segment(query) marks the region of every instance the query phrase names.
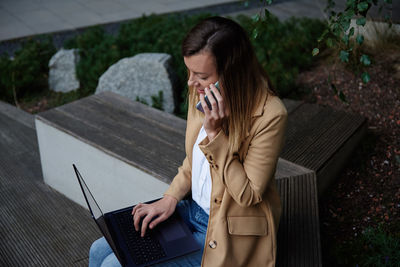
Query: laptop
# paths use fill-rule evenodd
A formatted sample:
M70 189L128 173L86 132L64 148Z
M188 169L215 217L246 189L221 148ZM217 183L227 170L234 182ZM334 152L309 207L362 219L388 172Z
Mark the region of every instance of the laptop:
M165 221L159 224L153 229L146 229L146 235L142 238L134 228L131 212L134 206L129 207L103 214L100 208L74 163L73 165L76 175L89 209L93 218L122 266L135 267L147 266L169 260L173 258L197 251L201 248L196 242L190 230L179 215L179 213L175 211L173 215ZM156 199L145 203L151 203L159 199Z

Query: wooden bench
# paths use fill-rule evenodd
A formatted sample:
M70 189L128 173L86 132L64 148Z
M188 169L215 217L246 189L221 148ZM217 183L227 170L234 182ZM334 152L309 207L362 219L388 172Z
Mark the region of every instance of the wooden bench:
M366 133L367 129L366 119L361 116L340 111L327 107L312 104L290 101L288 108L289 113L288 122L287 139L281 155L282 158L315 171L317 176L317 185L319 196L324 192L339 174L349 158L352 152L361 139Z
M54 176L63 178L54 185L62 187L56 189L75 201L82 204L80 197L73 193L76 181L70 164L76 163L84 176L91 184L96 198L109 209L128 203L133 204L135 200L123 194L133 195L131 190L138 191L141 201L159 196L175 174L184 156L184 141L185 121L171 115L128 100L112 93L104 93L85 98L70 104L36 115L36 122L44 180L50 185ZM302 102L283 100L289 112L289 125L287 143L279 160L275 177L282 200L283 210L278 236L278 266L321 266L321 253L319 229L317 186L319 182L318 171L288 160L289 155L299 155L287 149L287 145L297 138L294 132L302 133L300 119L292 120L298 110L314 110ZM71 250L69 260L60 256L57 264L70 265L71 261L78 263L85 263L90 242L96 238L97 234L81 235L82 240L92 235L91 241L86 240L86 251L82 246L84 242L80 241L80 245L75 248L60 245L59 250ZM62 199L69 206L78 207L68 211L82 219L76 223L80 233L81 229L91 225L90 218L82 214L78 205L72 205L69 200L54 191L47 189L52 195ZM36 258L55 263L58 255L55 251L47 253L43 249L36 252ZM130 185L127 192L118 189L117 199L100 199L106 190L112 194L124 182ZM303 124L306 128L314 119L319 118L314 111L313 115L304 114ZM34 253L22 246L21 254L34 259ZM54 228L46 231L47 240L51 240L57 232ZM332 155L320 165L321 169L326 168L336 155ZM11 255L13 251L5 249L5 259L18 259ZM342 145L338 143L336 152L345 147L348 140L343 139ZM334 125L329 125L327 132L334 130ZM308 152L307 146L303 145L303 154ZM56 215L65 220L71 216ZM304 141L303 137L297 147L296 152ZM121 177L122 181L115 181L116 177ZM149 190L141 192L146 185ZM29 235L25 234L27 239L34 239ZM66 228L66 232L73 232L70 228ZM106 183L107 179L111 181L111 185ZM319 134L316 139L325 135ZM354 132L350 137L358 135ZM296 159L308 157L304 155ZM22 265L25 261L19 260Z
M0 101L0 240L0 266L88 266L88 251L92 242L101 235L88 212L79 205L43 183L37 138L34 122L34 116L5 103Z

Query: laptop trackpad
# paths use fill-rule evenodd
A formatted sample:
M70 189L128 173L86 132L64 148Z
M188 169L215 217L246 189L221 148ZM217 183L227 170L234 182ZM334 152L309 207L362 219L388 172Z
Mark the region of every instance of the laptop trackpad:
M166 242L170 242L179 239L186 237L186 234L184 230L179 222L175 217L171 217L171 218L163 223L162 224L162 230L160 231L163 237Z

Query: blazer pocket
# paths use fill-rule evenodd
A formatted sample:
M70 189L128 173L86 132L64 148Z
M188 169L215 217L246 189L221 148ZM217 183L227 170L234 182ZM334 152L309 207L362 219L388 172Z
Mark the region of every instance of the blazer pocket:
M263 236L268 234L268 223L265 217L235 217L231 216L229 217L228 218L228 229L230 234L233 235L248 235Z

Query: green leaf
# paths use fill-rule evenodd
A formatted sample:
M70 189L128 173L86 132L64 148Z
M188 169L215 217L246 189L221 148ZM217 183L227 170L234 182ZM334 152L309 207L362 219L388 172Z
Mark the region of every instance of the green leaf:
M349 60L349 52L342 50L340 52L340 58L342 62L348 62Z
M366 2L361 2L357 5L357 9L361 12L362 12L368 9L368 3Z
M347 46L349 42L349 36L345 34L344 34L342 38L342 40Z
M325 29L321 35L317 40L319 42L321 42L329 31L329 29Z
M358 18L356 21L356 24L362 26L364 26L366 23L366 18L364 17L360 17L362 18Z
M388 4L392 4L392 0L384 0L384 2Z
M252 39L257 39L258 35L258 31L256 27L253 31L252 37L254 38Z
M340 23L342 27L344 32L345 32L349 29L350 25L350 21L351 23L350 19L343 21Z
M334 42L332 38L328 38L326 41L327 46L330 48L332 48L334 46Z
M319 49L318 48L314 48L312 51L312 55L315 56L319 54Z
M339 23L334 23L331 25L332 29L332 33L339 38L340 38L341 34L342 34L342 30Z
M354 34L354 27L351 27L349 31L349 36L353 36Z
M265 8L264 11L265 18L269 19L267 18L269 18L271 14L268 9Z
M347 20L351 20L351 19L355 14L354 10L353 9L349 9L349 10L345 12L345 14L344 18Z
M357 43L360 45L363 43L364 39L363 35L359 34L358 34L356 38Z
M253 22L257 22L261 19L260 18L259 14L256 14L253 16L252 17Z
M368 66L371 64L370 57L369 59L368 55L363 54L360 58L360 61L363 65Z
M364 83L368 83L370 80L370 76L367 72L363 72L361 76L362 80Z
M356 0L349 0L346 2L346 6L349 7L353 7L355 4Z

